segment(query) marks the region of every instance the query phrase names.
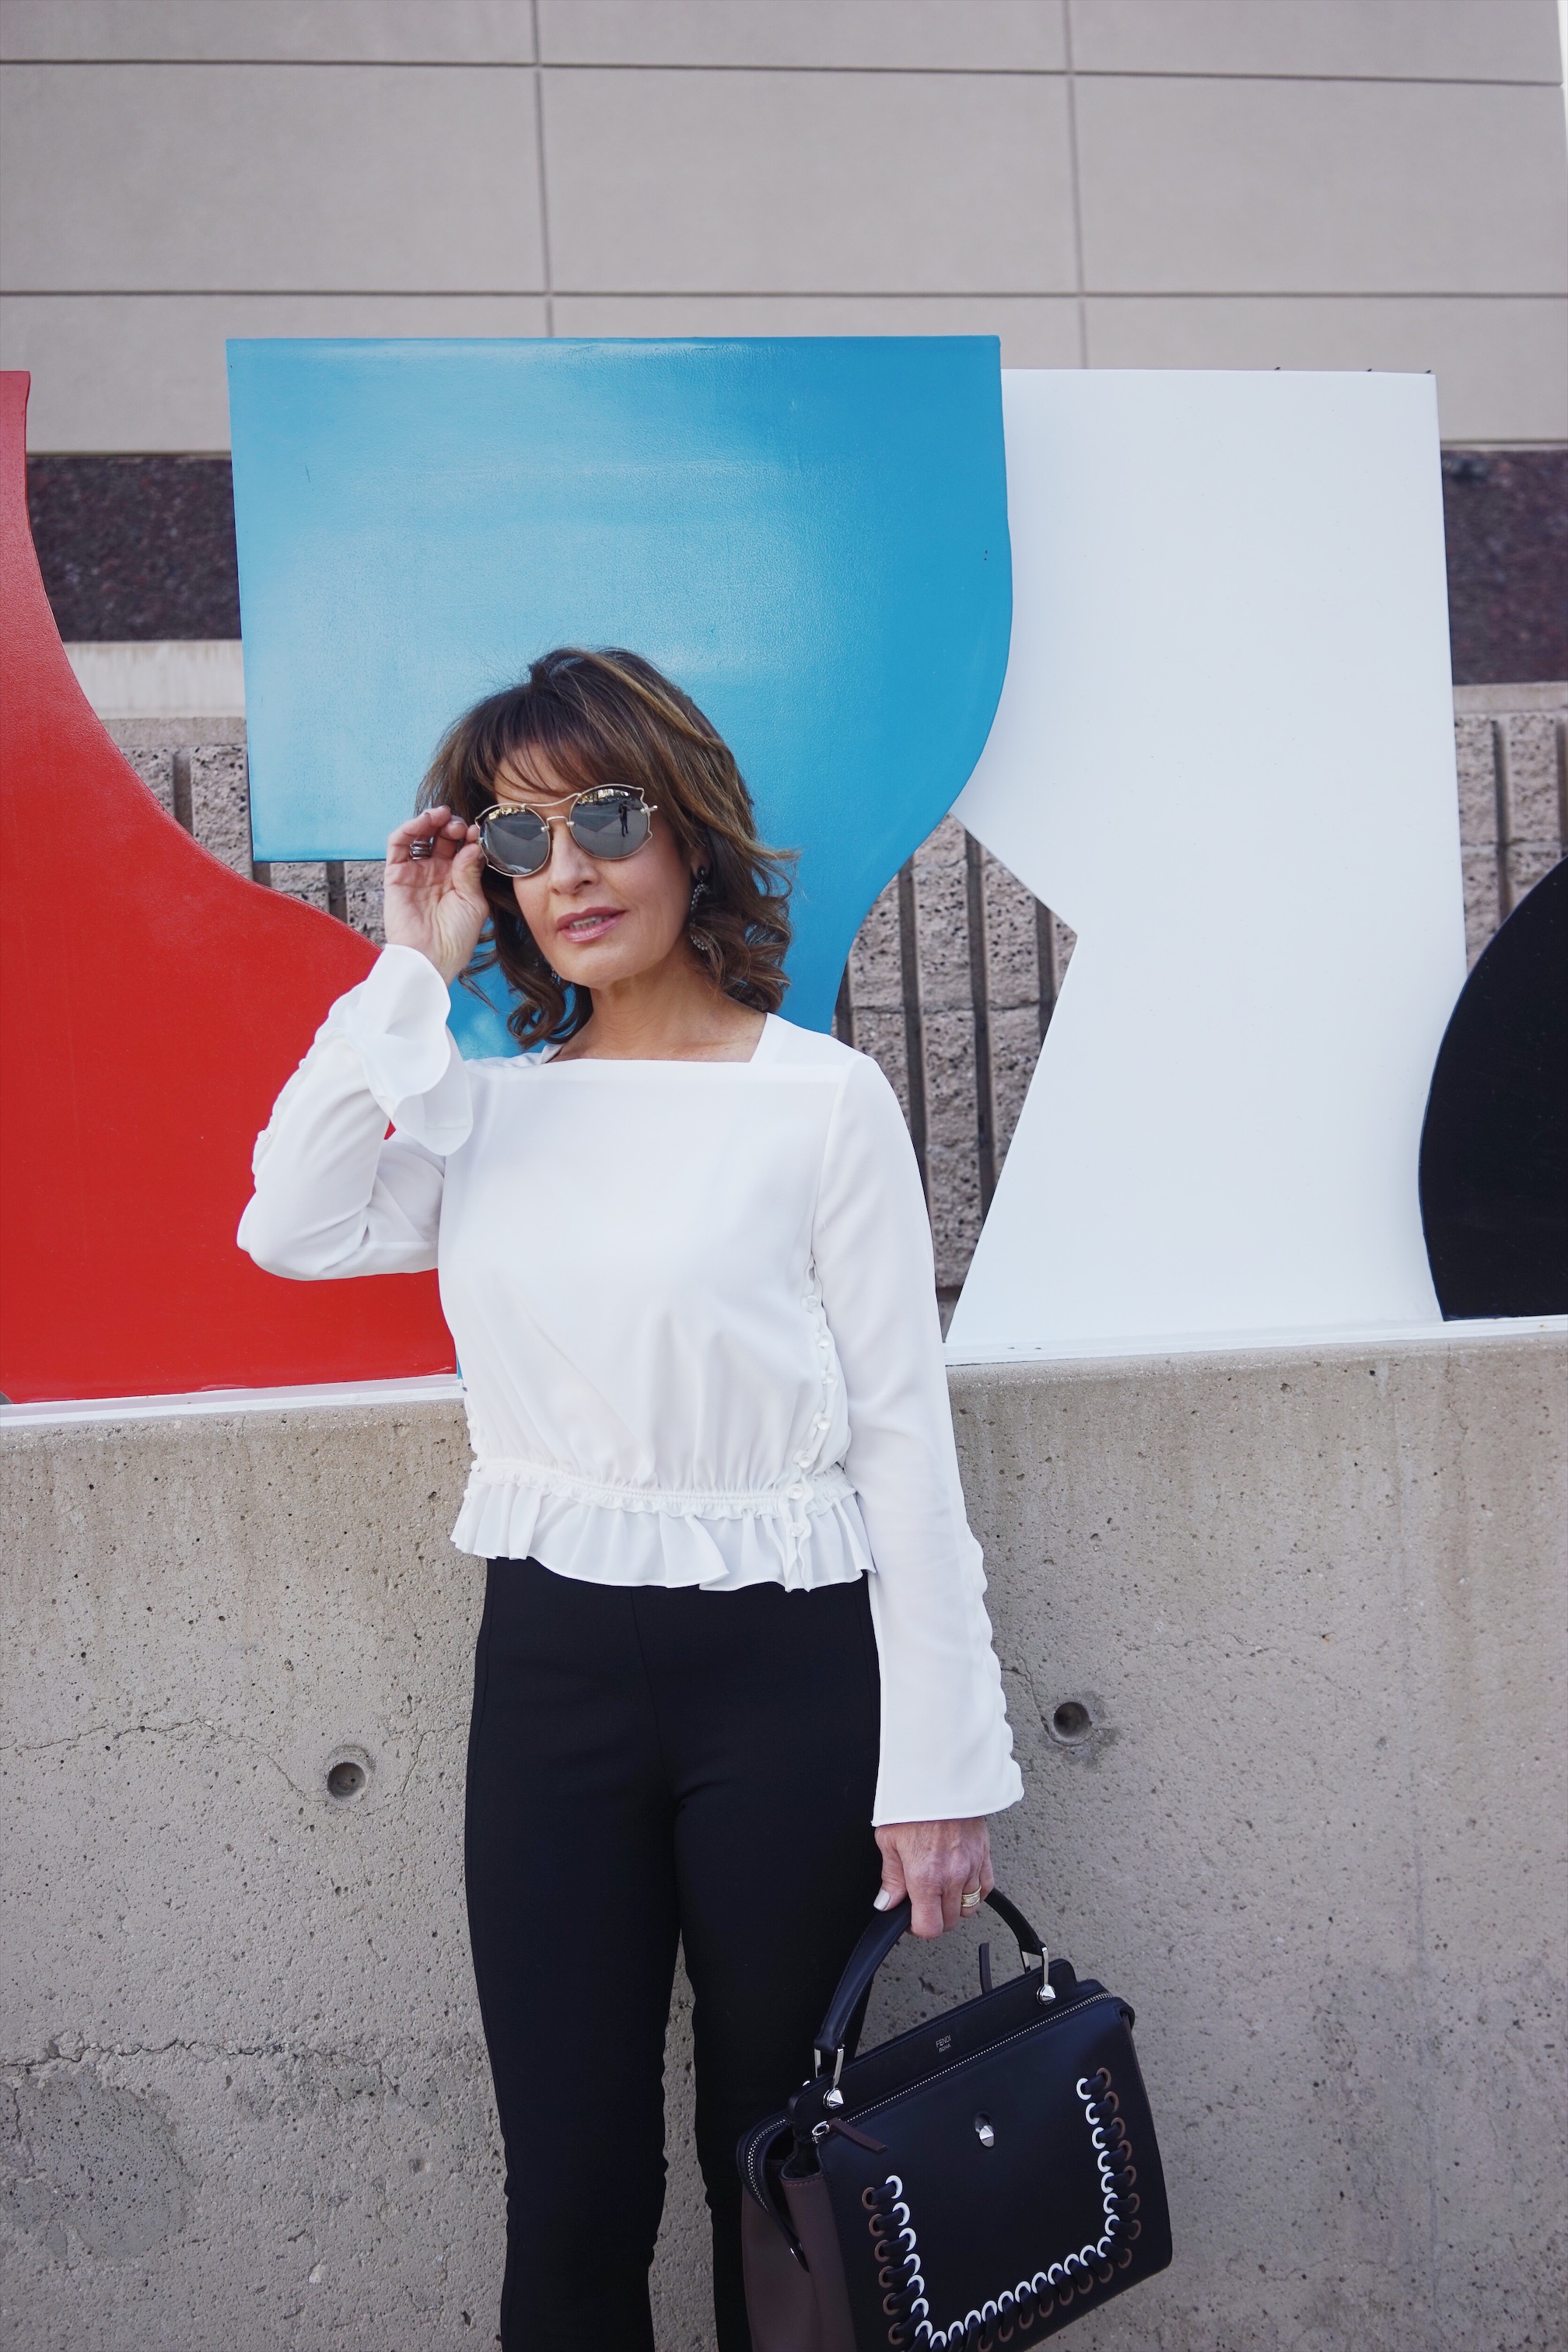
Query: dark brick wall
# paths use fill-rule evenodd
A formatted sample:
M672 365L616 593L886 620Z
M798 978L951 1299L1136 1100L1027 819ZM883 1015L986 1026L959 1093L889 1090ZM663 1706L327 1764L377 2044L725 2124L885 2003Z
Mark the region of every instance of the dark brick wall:
M40 457L28 459L28 506L44 582L63 639L84 641L236 638L240 635L231 472L227 457Z
M1479 685L1568 679L1568 448L1510 452L1447 450L1442 463L1455 682Z
M227 459L193 457L87 457L45 456L29 461L29 500L46 587L66 640L235 637L239 630L230 471ZM1448 450L1443 463L1455 680L1461 684L1516 683L1568 678L1568 448L1496 453Z

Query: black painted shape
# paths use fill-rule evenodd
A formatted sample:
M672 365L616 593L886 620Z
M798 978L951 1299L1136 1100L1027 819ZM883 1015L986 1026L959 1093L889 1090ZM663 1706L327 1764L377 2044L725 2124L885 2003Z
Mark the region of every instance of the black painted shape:
M1440 1307L1445 1318L1568 1314L1568 863L1565 857L1529 893L1484 951L1461 993L1437 1056L1424 1126L1420 1160L1420 1194L1427 1251Z

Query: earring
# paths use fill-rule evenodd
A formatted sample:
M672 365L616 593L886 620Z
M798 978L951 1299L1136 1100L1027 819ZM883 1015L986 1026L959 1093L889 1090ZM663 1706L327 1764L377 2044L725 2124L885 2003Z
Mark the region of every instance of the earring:
M699 870L695 877L689 907L689 939L694 950L704 958L716 956L718 952L717 942L693 919L701 900L709 895L708 881L709 869L705 867Z

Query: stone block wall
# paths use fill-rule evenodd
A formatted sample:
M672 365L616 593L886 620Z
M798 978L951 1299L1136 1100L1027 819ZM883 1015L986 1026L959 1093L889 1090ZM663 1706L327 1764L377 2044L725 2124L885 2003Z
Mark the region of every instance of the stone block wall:
M1496 929L1518 902L1568 850L1568 686L1460 688L1457 694L1457 743L1468 959L1472 965Z
M948 816L882 892L868 916L850 954L835 1020L837 1033L878 1059L893 1085L908 1119L931 1202L939 1289L950 1303L962 1286L1073 950L1074 933ZM1521 897L1568 849L1568 684L1457 688L1456 726L1468 952L1471 964ZM111 721L116 741L163 807L225 864L323 910L381 942L381 866L375 860L266 865L252 860L242 719Z

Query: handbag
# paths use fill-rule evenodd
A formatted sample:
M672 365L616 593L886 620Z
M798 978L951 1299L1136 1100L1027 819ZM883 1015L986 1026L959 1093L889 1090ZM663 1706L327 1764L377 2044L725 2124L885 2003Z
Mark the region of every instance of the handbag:
M858 2056L847 2055L875 1973L910 1924L908 1899L868 1925L846 1967L816 2042L816 2072L785 2106L743 2133L738 2147L746 2300L756 2352L983 2352L1031 2346L1170 2263L1172 2244L1159 2149L1131 2040L1133 2012L1125 2001L1047 1953L1022 1914L995 1890L985 1900L1017 1939L1023 1973L994 1986L987 1944L980 1947L980 1996Z

